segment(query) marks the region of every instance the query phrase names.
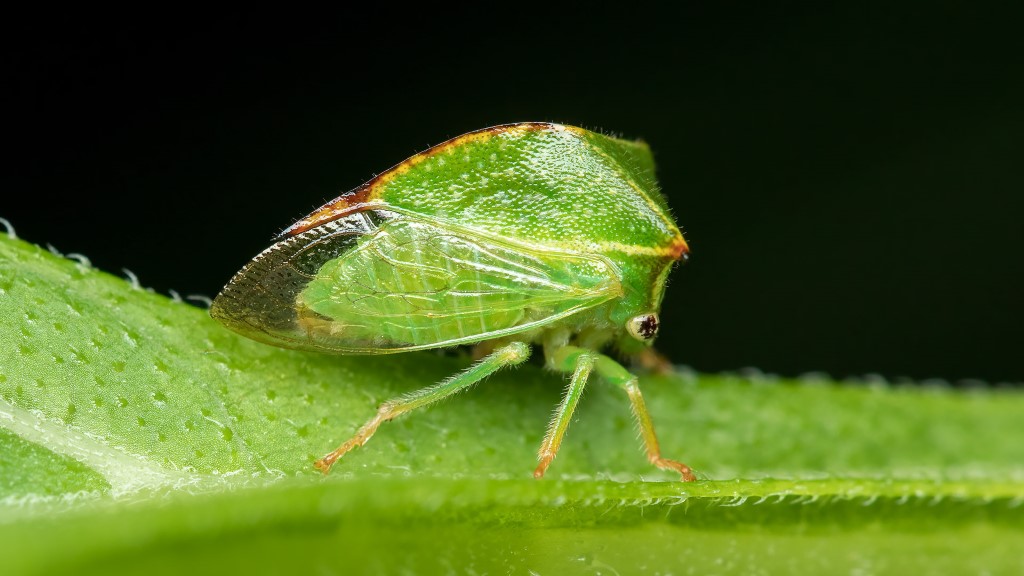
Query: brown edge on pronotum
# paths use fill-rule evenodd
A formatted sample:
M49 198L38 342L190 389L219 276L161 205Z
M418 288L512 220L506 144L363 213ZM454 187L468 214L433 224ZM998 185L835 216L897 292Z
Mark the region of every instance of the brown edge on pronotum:
M689 257L690 250L688 245L684 238L680 234L676 241L669 247L671 256L673 260L681 260L685 263Z
M487 139L496 134L515 132L529 132L547 130L563 130L583 134L581 129L554 123L536 122L523 122L498 125L470 132L443 142L405 160L360 186L332 200L293 224L278 235L277 240L300 234L312 228L335 220L350 214L371 208L376 195L380 188L398 175L402 174L428 158L472 141Z

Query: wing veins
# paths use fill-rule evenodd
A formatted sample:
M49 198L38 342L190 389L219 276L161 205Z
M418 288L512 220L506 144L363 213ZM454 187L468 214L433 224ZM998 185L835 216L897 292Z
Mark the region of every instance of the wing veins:
M611 299L622 291L613 267L601 257L539 248L469 230L452 233L453 225L430 222L403 215L384 222L375 232L360 239L361 245L324 265L313 282L319 287L299 303L323 320L307 323L316 333L307 337L319 347L344 352L376 353L441 347L496 338L546 325ZM327 330L324 324L332 324L337 330Z

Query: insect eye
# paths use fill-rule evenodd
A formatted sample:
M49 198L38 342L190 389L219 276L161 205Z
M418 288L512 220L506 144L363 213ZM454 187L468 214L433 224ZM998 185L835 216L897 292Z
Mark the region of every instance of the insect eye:
M654 338L658 332L659 324L659 319L656 313L650 313L631 318L627 324L627 329L632 336L637 339L643 341L648 341Z

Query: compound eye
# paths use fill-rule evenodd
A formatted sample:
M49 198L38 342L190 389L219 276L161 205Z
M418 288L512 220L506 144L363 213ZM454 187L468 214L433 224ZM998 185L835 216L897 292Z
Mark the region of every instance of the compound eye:
M656 336L659 326L659 319L656 313L650 313L631 318L627 324L627 330L636 339L646 342L651 340Z

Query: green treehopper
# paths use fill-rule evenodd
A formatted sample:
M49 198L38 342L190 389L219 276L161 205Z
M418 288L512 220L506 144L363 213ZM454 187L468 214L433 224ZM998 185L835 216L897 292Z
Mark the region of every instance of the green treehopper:
M258 341L283 347L343 354L381 354L471 345L480 361L445 381L387 402L347 442L315 463L324 473L348 451L367 442L382 422L459 392L500 369L526 361L534 344L542 346L548 368L571 374L570 382L542 443L534 476L541 477L554 457L592 371L626 391L651 463L677 472L687 481L695 479L688 465L661 457L654 429L635 376L601 350L611 346L626 356L646 351L658 332L658 315L667 277L675 263L687 257L688 247L656 185L652 156L647 145L553 123L518 123L471 132L417 154L293 224L272 245L239 271L212 303L211 314L229 328Z

